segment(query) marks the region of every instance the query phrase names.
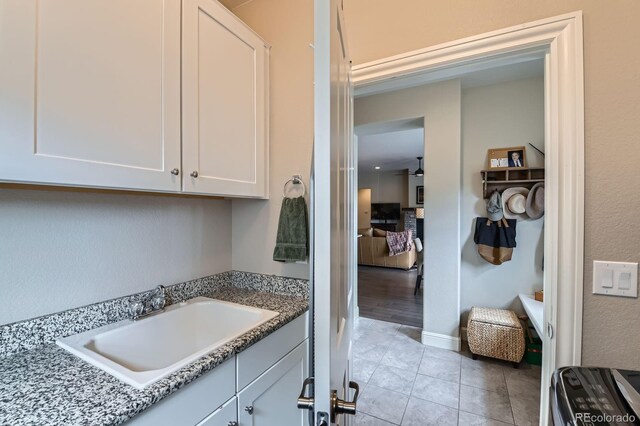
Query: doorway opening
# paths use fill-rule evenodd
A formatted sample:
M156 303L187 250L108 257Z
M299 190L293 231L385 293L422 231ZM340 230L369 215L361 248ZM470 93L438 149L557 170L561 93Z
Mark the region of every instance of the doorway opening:
M540 424L549 424L549 388L551 376L557 365L580 365L581 361L584 194L584 106L582 40L582 16L579 11L459 40L356 66L353 71L356 97L416 87L429 83L442 82L470 71L494 68L501 62L506 65L544 57L545 174L546 196L544 237L545 265L543 274L544 300L542 325L544 352L542 360ZM427 274L422 342L433 347L460 350L460 284L461 264L454 265L438 277L429 267L439 265L442 256L460 252L461 247L438 246L438 251L426 253L425 262ZM430 152L430 140L446 139L453 144L452 152L456 158L455 145L460 146L460 134L449 133L438 138L428 119L431 114L451 116L460 121L454 112L425 108L425 151ZM452 215L433 222L433 229L443 230L445 225L460 230L460 211ZM460 200L455 197L438 197L439 202L460 209ZM449 173L451 185L460 185L460 178L456 173ZM450 291L443 291L437 286L444 282L452 284ZM435 239L427 223L425 227L430 243ZM387 108L402 110L402 104L395 104ZM429 192L430 179L427 175L425 191ZM355 109L355 122L358 126L358 108ZM434 318L442 321L436 328ZM425 204L426 215L431 206Z
M370 319L399 322L374 313L385 305L369 306L369 280L381 286L389 279L381 271L373 273L359 265L359 297L360 316L366 318L357 322L354 345L354 364L358 382L372 385L368 392L396 391L408 395L404 413L395 412L393 408L364 404L365 414L393 423L405 417L411 419L418 406L439 407L444 417L464 423L469 419L495 420L513 424L538 423L541 391L540 353L524 360L515 371L510 362L484 357L474 360L466 339L466 321L473 306L513 312L520 316L530 349L540 348L542 331L531 324L541 324L542 318L527 319L528 311L522 306L521 297L534 302L534 293L543 289L543 261L544 255L543 217L528 217L524 210L518 214L509 210L509 199L505 199L504 207L517 232L517 246L510 261L498 266L489 263L480 256L474 241L475 224L487 216L487 200L497 190L506 197L513 197L514 211L516 198L523 202L535 184L544 184L544 174L529 176L532 172L544 173L545 113L544 55L526 60L458 74L453 78L418 86L358 97L354 106L359 154L359 189L369 184L368 171L376 166L362 160L369 147L376 147L365 135L368 128L381 129L381 123L367 121L400 114L425 117L411 121L420 124L421 151L426 161L420 166L424 171L419 183L424 188L420 208L425 230L433 230L422 240L426 256L443 249L447 254L423 271L428 281L443 276L446 269L459 268L459 301L449 306L451 310L459 309L458 323L462 330L461 349L458 353L445 351L422 339L428 346L416 345L408 327L400 328ZM456 289L456 282L443 279L418 293L429 310L429 299L438 299L438 293ZM519 154L517 165L491 168L492 151L503 148ZM450 129L459 130L458 150L451 150L453 143L442 136L453 133ZM505 183L492 176L509 170L516 182ZM390 159L394 138L382 135L387 150L384 157ZM439 133L430 132L431 140L425 140L424 123ZM438 115L441 109L460 112L458 116ZM438 319L425 313L431 327L437 326ZM442 216L456 220L433 226ZM403 104L403 111L385 106ZM479 399L496 402L492 404L477 404ZM390 379L402 376L404 385ZM368 208L358 199L359 209ZM381 194L393 188L382 186ZM447 204L447 196L457 201ZM374 359L377 350L380 360ZM542 306L534 311L542 313Z
M360 316L413 327L422 327L423 317L422 295L420 290L422 268L424 184L423 158L424 154L424 131L421 120L402 120L367 124L355 128L358 147L357 199L358 213L357 261L358 265L358 304Z

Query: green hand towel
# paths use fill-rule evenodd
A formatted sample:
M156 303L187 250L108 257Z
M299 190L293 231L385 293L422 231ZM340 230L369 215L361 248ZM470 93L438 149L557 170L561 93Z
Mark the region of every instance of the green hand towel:
M282 203L275 246L273 256L274 261L288 262L305 261L308 255L308 223L306 202L302 196L295 198L284 198Z

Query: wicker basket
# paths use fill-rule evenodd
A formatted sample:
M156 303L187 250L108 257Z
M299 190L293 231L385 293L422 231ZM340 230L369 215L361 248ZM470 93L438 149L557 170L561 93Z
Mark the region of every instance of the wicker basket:
M469 316L467 326L468 341L470 350L474 356L480 355L518 363L522 360L525 350L524 330L515 312L501 309L473 307Z

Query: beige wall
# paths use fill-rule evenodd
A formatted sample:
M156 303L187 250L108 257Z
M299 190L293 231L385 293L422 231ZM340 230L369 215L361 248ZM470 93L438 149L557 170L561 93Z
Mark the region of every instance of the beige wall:
M253 200L233 200L233 269L301 278L309 278L309 268L308 264L286 264L272 260L282 195L283 185L294 174L301 174L308 189L313 142L313 51L310 46L313 42L313 0L253 0L232 10L235 14L272 45L270 62L270 200L257 202Z
M417 0L392 1L376 0L345 0L347 29L353 63L358 64L457 39L581 9L584 15L585 131L586 142L585 215L585 259L583 345L583 363L640 369L640 358L637 351L640 346L640 300L592 295L592 263L595 259L639 262L640 258L640 223L637 218L640 202L640 151L637 144L640 126L640 57L637 53L640 28L636 21L640 15L640 2L633 0L602 1L598 0L544 0L534 1L488 0L477 1L455 0L440 2Z

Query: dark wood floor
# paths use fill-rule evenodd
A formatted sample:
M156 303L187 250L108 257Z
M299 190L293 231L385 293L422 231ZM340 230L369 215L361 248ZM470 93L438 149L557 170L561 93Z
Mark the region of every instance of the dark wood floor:
M380 267L358 266L358 301L360 316L422 328L423 320L423 302L422 287L417 296L413 295L417 273L415 269L410 271Z

